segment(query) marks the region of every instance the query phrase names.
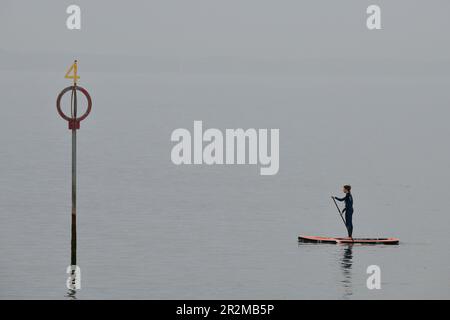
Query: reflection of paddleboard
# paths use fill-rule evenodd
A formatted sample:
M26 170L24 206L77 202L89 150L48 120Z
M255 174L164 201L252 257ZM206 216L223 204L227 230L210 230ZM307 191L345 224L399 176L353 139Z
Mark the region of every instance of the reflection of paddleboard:
M354 243L357 244L385 244L394 245L399 244L399 238L352 238L354 239L348 238L337 238L329 237L309 236L305 236L299 235L298 240L302 242L313 243L324 243L337 244L341 243L350 244Z

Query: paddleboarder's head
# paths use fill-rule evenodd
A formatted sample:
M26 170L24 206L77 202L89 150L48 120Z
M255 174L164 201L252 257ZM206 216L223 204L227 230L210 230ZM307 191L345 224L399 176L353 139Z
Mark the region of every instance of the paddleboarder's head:
M346 193L350 193L351 191L351 186L349 185L344 185L343 188L343 192Z

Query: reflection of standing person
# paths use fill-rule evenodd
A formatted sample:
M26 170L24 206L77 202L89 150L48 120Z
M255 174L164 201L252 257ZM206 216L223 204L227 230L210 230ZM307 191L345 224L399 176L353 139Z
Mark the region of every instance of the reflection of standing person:
M343 188L343 192L345 193L345 197L342 198L334 197L336 200L345 202L345 207L343 211L343 214L345 211L345 221L348 232L348 236L352 239L353 226L352 222L353 208L353 198L351 192L351 186L349 185L344 185Z
M353 261L353 259L352 244L351 244L344 247L342 260L341 261L341 266L344 277L344 278L341 282L343 285L344 291L344 299L350 298L352 296L353 292L352 276L351 272Z

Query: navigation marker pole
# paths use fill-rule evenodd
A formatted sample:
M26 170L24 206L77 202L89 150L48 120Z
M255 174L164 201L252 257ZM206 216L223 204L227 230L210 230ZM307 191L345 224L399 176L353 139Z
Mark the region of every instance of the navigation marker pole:
M69 277L66 284L68 289L73 291L81 289L81 272L79 266L77 266L77 246L76 223L77 206L76 195L77 183L76 185L77 168L77 130L80 129L80 124L90 113L92 106L92 101L88 91L77 85L77 81L79 78L77 60L75 60L74 63L64 77L68 79L73 79L73 85L65 88L61 92L58 96L56 104L58 113L64 120L68 121L68 126L72 133L72 199L71 222L71 263L67 270ZM79 91L86 97L88 105L84 114L78 118L77 113L77 92ZM70 117L63 112L61 108L61 98L70 91L71 93L71 112Z

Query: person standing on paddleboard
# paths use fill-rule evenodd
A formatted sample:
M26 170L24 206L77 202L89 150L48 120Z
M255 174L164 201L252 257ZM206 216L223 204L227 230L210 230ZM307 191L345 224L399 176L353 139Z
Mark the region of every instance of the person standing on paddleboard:
M353 208L353 198L351 192L351 186L349 185L344 185L343 188L343 192L345 193L345 197L341 198L335 197L333 197L334 199L342 202L343 200L345 203L345 207L343 211L343 214L345 211L345 221L348 232L348 236L352 239L353 226L352 222Z

